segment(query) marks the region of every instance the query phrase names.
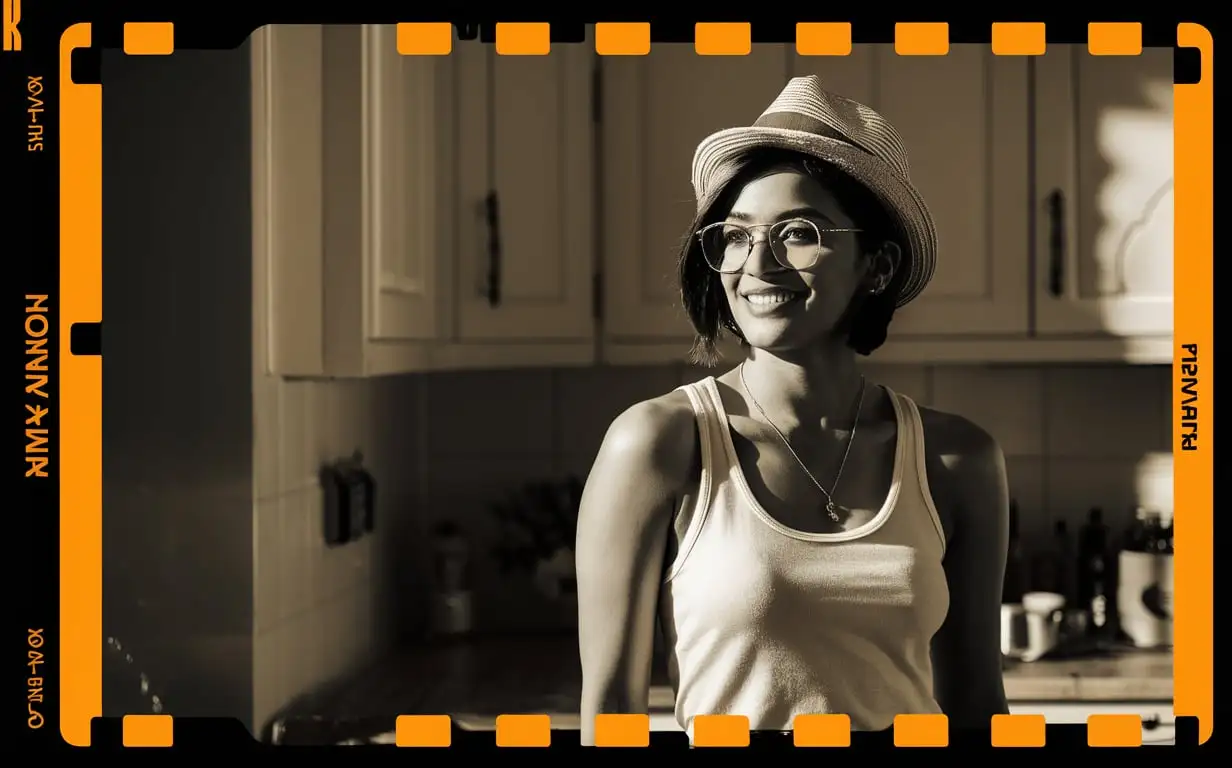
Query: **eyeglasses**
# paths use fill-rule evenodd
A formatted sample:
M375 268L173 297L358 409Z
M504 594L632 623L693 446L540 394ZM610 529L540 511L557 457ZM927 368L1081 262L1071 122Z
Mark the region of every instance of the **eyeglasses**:
M847 228L821 228L808 219L792 219L772 224L744 225L731 222L718 222L702 228L697 234L705 258L709 266L717 272L728 274L738 273L743 269L756 243L753 231L767 228L767 241L778 264L787 269L804 270L813 267L820 258L825 236L834 233L855 233L863 230Z

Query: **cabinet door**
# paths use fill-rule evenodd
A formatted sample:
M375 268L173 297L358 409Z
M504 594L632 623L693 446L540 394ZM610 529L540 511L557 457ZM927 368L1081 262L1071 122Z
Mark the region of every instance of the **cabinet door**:
M497 56L493 45L461 41L453 52L455 103L453 146L457 171L455 222L455 305L459 342L593 341L593 284L595 265L593 120L592 116L593 46L589 44L555 46L550 56Z
M406 340L436 340L438 332L436 270L439 259L437 157L438 120L436 107L439 58L403 56L398 53L394 25L367 25L362 27L363 59L360 151L361 237L368 338L383 342Z
M610 57L602 59L602 170L604 301L604 336L607 341L665 345L683 357L693 333L680 306L675 264L684 234L696 211L690 180L692 156L700 140L715 130L752 123L787 82L789 48L783 45L755 45L749 56L698 56L691 44L655 44L649 55L637 57Z
M808 57L793 55L793 75L817 74L830 89L875 108L893 124L902 137L908 153L912 180L927 202L938 231L938 259L935 275L923 294L898 313L891 327L890 337L1027 334L1028 328L1028 289L1029 259L1027 210L1029 185L1027 65L1022 58L993 56L987 45L955 45L946 57L897 56L892 45L857 45L846 57Z
M1081 45L1055 45L1035 61L1037 215L1036 244L1036 321L1039 334L1107 334L1126 337L1171 334L1173 322L1173 85L1171 48L1147 48L1138 56L1093 56Z
M325 252L322 227L303 224L320 220L323 208L322 82L303 73L322 71L324 41L321 27L310 25L268 25L255 31L251 40L252 109L253 243L255 305L254 324L265 330L268 372L284 375L319 375L326 367L323 342L324 317L322 272Z

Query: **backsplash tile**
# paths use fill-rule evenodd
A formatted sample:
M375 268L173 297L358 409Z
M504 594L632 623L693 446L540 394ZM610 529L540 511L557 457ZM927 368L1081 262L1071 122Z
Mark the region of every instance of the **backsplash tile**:
M1126 526L1132 520L1134 507L1152 494L1139 492L1142 458L1106 457L1056 457L1047 459L1046 503L1056 517L1064 517L1076 525L1084 521L1090 508L1098 507L1103 510L1105 521L1114 528Z
M434 456L449 457L487 458L530 454L540 456L551 456L554 449L553 430L547 427L553 423L552 374L550 370L510 370L485 372L470 371L447 374L436 374L425 377L431 406L428 416L428 437Z
M933 406L940 410L965 416L981 426L997 439L1004 453L1009 456L1038 456L1043 453L1044 425L1041 415L1044 411L1044 373L1041 369L1019 368L993 368L970 366L935 367L932 372Z
M313 429L319 425L314 416L327 423L329 411L320 407L316 397L319 387L316 382L304 381L287 381L281 388L281 395L278 399L279 417L279 465L278 494L283 494L310 487L315 483L314 472L315 449L317 445Z
M900 394L906 395L922 406L929 407L934 404L933 383L926 368L918 366L906 366L866 365L865 370L866 380L871 383L881 384Z
M398 586L423 582L412 574L413 548L426 471L421 463L423 387L418 377L360 380L285 380L257 372L253 386L254 429L253 578L254 621L253 721L258 729L292 699L366 661L394 642L400 632L414 627L423 600L402 597ZM318 475L321 464L346 457L359 450L377 482L376 532L342 547L325 546L323 494Z
M525 581L500 572L491 552L498 539L498 523L491 511L491 505L506 498L528 482L553 478L555 470L551 456L522 455L510 455L485 462L454 458L437 460L434 455L430 461L432 469L425 506L422 511L424 526L427 531L438 521L447 520L457 523L465 530L470 542L472 554L476 629L489 631L525 629L534 627L529 615L530 591ZM428 557L415 557L420 565L427 565Z
M282 382L276 377L254 374L253 411L254 439L254 495L256 499L276 498L280 490L282 463L280 456L281 447L279 429L281 413Z
M1006 456L1006 463L1010 497L1017 502L1019 511L1019 529L1020 535L1026 544L1043 541L1052 528L1052 515L1049 509L1046 497L1046 461L1040 457L1030 456Z
M570 473L585 476L611 422L623 411L637 402L665 394L680 385L679 372L670 366L648 367L605 367L555 371L556 409L553 427L556 436L558 467L562 474Z
M1088 456L1137 458L1149 452L1170 450L1171 442L1169 433L1170 385L1170 369L1158 367L1135 367L1088 366L1055 368L1045 371L1045 421L1048 431L1045 453L1050 456Z

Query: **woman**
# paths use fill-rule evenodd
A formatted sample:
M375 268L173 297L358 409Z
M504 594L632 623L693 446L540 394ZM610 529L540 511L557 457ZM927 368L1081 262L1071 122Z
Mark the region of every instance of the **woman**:
M628 408L610 427L587 482L578 523L577 549L584 744L593 744L595 714L647 712L656 619L666 642L679 723L691 733L692 717L705 714L745 714L752 730L789 731L797 714L848 714L853 730L884 730L898 714L945 713L952 727L986 727L992 715L1007 712L999 647L999 607L1007 540L1008 503L1003 454L988 433L961 417L918 407L908 398L865 380L856 359L882 345L894 310L918 295L934 272L936 234L926 206L909 181L905 152L894 129L871 109L828 92L812 77L794 79L753 127L725 130L701 142L692 165L698 213L681 254L679 270L684 305L697 333L695 359L713 365L720 333L729 332L741 342L747 358L733 369Z

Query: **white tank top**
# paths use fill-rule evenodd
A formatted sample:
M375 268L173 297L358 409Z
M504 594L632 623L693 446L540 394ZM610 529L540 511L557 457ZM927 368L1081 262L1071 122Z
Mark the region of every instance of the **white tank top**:
M950 596L942 564L946 539L927 486L920 414L913 400L888 390L897 418L897 441L891 487L882 509L866 525L841 533L805 533L780 524L758 504L740 467L716 381L711 377L683 387L695 411L700 436L701 476L697 503L666 576L660 599L678 722L691 736L693 716L708 714L746 715L752 730L790 731L796 714L848 714L853 731L888 729L897 714L940 713L934 696L929 643L947 615Z

